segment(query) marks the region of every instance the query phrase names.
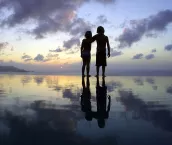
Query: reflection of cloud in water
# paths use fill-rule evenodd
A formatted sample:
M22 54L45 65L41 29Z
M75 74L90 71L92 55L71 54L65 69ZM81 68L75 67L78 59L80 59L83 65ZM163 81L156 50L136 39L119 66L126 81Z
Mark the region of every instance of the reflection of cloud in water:
M44 77L42 76L35 76L34 78L35 84L36 82L38 86L39 85L43 83L44 79Z
M7 96L6 95L6 93L4 89L3 90L3 85L0 85L0 98L3 97Z
M108 92L112 92L116 89L124 87L123 86L123 84L121 82L117 81L113 81L106 83L106 84Z
M1 136L5 135L9 135L10 131L10 129L7 124L1 121L0 122L0 136L3 135Z
M63 92L63 98L65 98L69 99L73 102L79 101L79 93L74 93L73 94L72 89L64 89Z
M47 84L48 88L55 88L53 87L58 85L58 78L56 77L52 77L49 76L45 77L45 80Z
M152 78L148 78L147 77L146 82L153 85L154 83L155 85L155 80Z
M0 110L4 110L5 111L0 111L0 115L1 119L0 124L0 138L4 137L3 138L3 141L4 145L9 144L24 144L29 145L34 143L43 144L47 144L54 145L60 142L60 143L65 144L75 144L77 145L82 144L86 145L90 144L87 139L84 138L76 133L77 125L77 121L81 119L82 118L80 113L75 111L72 111L72 109L59 109L47 108L46 102L41 101L37 101L30 104L21 105L21 106L17 105L15 101L13 101L13 105L11 104L8 106L1 106ZM6 136L3 135L6 134Z
M164 130L172 132L172 118L171 113L165 105L160 105L159 102L145 102L136 95L134 95L132 91L120 90L122 91L119 91L120 98L117 99L126 107L127 111L132 111L133 117L133 119L142 119L147 121L151 121L155 127L159 127L163 129Z
M166 91L167 93L172 94L172 85L170 86L166 89Z
M21 79L21 83L24 85L30 83L32 79L32 77L28 76L23 76Z
M153 90L158 90L158 86L152 86Z
M136 85L143 86L144 85L144 81L140 78L135 78L133 79L136 84Z
M59 91L63 88L59 86L54 86L54 91Z

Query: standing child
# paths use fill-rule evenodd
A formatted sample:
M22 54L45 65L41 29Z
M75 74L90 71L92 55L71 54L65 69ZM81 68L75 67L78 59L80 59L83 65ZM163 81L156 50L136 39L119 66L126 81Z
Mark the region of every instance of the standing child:
M96 77L100 76L99 75L99 69L101 65L102 67L102 76L105 77L105 67L107 66L106 57L106 45L108 49L108 57L110 57L110 46L109 42L108 37L104 35L105 30L104 29L102 26L99 26L97 29L97 33L99 34L96 34L96 35L92 37L92 41L93 43L96 39L97 45L96 61L97 73Z
M85 39L83 39L81 47L81 56L83 61L82 70L82 76L85 76L85 68L86 66L87 73L87 77L90 77L90 73L89 75L90 70L90 66L91 54L90 55L91 47L91 43L92 33L91 31L87 31L85 34Z

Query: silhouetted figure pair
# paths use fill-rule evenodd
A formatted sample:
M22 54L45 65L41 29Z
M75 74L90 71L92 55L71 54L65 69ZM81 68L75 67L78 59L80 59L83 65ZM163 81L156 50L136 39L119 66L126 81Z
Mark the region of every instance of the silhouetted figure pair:
M92 37L92 35L91 31L87 31L85 34L85 39L83 39L81 46L81 56L83 61L82 72L82 76L86 76L84 75L85 69L86 66L87 70L87 76L90 76L89 71L90 73L90 67L91 53L90 55L91 47L91 43L95 41L97 42L96 60L96 68L97 66L96 72L97 70L96 77L100 76L99 75L99 69L102 65L102 76L105 77L105 67L107 66L106 57L106 45L108 49L108 57L110 57L110 46L108 37L104 35L105 31L103 27L101 26L100 25L97 29L97 33L96 35Z
M81 109L85 114L85 119L88 121L92 121L93 118L97 119L98 126L101 128L104 128L105 126L105 119L108 119L109 115L111 101L111 97L109 95L107 98L107 88L105 84L105 79L103 78L102 82L102 86L100 86L99 82L99 78L97 77L96 94L97 107L97 111L92 111L91 106L91 94L89 86L90 86L89 79L89 77L87 77L87 86L85 86L85 81L83 76L82 78L83 92L81 96ZM108 99L108 103L107 105L107 101Z

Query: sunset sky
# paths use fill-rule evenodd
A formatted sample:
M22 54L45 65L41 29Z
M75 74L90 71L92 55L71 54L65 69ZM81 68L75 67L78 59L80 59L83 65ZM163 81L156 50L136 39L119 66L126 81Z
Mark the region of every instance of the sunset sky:
M111 48L111 58L108 59L108 65L111 70L136 70L140 69L151 70L172 70L172 4L171 0L28 0L0 0L0 65L12 65L21 68L41 72L75 71L79 71L81 66L80 49L80 44L83 38L85 31L92 30L93 34L96 34L96 28L100 25L104 26L106 32L104 33L109 37ZM92 66L95 65L96 42L92 44Z

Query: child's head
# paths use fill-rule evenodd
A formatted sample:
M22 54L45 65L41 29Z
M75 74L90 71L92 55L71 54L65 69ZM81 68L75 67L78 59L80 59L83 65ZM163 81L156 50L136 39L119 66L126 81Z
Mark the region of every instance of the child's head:
M101 26L100 25L97 29L97 33L100 34L104 34L105 31L103 27Z
M92 32L91 31L87 31L85 34L85 38L88 39L92 37Z

